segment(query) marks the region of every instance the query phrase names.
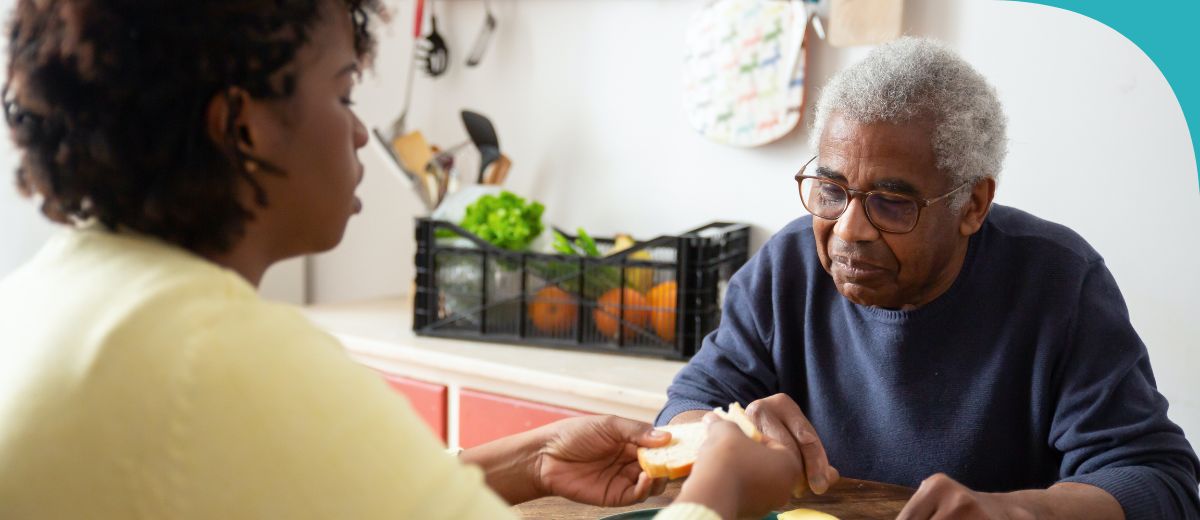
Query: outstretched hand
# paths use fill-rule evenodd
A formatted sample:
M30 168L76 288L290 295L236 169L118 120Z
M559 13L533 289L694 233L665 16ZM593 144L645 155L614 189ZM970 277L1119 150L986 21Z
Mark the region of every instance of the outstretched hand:
M661 493L665 486L665 480L652 480L642 470L637 460L637 447L659 447L667 444L670 439L669 433L653 430L650 424L612 416L588 416L563 420L549 425L548 439L536 460L536 478L542 494L561 496L579 502L606 507L623 506L643 501L652 494Z

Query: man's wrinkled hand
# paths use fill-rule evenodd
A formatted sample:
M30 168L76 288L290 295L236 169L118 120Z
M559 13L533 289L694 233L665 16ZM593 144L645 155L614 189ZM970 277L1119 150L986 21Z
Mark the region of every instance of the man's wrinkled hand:
M754 421L764 436L782 445L792 452L803 465L810 489L817 494L822 494L840 478L839 472L830 465L824 448L814 428L797 404L786 394L781 393L754 401L746 408L747 415Z
M1016 500L1014 495L999 493L987 493L974 491L943 474L939 473L925 479L896 519L898 520L984 519L989 520L1031 520L1037 517Z

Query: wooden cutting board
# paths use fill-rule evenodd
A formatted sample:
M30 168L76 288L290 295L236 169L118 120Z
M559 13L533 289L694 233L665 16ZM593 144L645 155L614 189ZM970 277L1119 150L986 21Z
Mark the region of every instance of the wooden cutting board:
M831 0L829 15L828 40L831 45L838 47L879 44L897 38L902 32L904 0Z

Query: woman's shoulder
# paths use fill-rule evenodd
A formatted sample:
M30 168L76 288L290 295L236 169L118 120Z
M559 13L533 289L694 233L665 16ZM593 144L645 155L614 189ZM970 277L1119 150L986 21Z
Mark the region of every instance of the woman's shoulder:
M252 285L239 275L187 251L149 238L92 230L72 231L48 245L26 272L25 286L60 295L34 314L69 328L71 340L100 358L123 360L154 370L176 371L199 354L210 357L219 353L239 352L243 355L272 352L276 345L337 345L333 339L312 324L295 307L263 300Z

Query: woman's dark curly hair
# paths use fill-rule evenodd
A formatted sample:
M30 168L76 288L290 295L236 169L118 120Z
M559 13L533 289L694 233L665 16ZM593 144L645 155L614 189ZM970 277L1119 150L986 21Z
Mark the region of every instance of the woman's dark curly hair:
M214 142L206 126L207 105L236 86L256 98L287 98L295 88L294 72L288 66L325 9L346 8L352 17L355 49L361 58L370 54L374 42L368 30L369 16L380 11L374 0L20 0L10 27L8 73L3 89L4 115L22 155L16 174L17 187L24 195L42 198L41 212L58 223L96 219L110 229L125 228L157 237L197 252L226 252L242 234L251 211L238 202L239 182L249 183L259 207L267 204L263 190L246 169L247 157L237 148L237 129L230 123L223 142ZM231 123L240 107L231 102Z

